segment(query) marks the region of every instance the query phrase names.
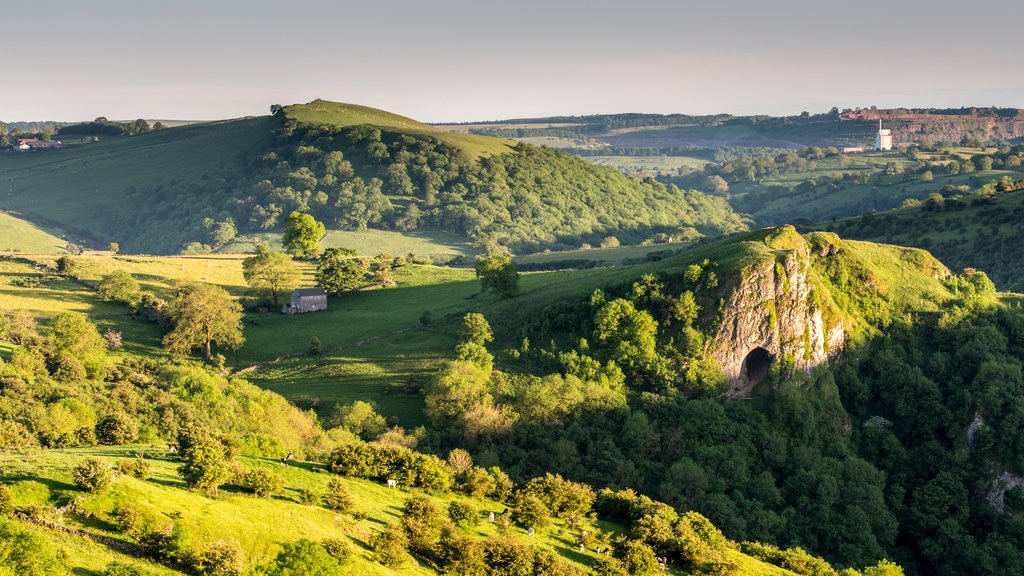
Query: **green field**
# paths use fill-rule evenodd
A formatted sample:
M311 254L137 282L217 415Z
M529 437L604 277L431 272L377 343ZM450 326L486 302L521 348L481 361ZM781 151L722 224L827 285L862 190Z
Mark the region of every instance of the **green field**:
M41 253L63 253L68 243L57 236L63 232L59 230L48 230L36 225L18 218L6 213L0 212L0 252Z

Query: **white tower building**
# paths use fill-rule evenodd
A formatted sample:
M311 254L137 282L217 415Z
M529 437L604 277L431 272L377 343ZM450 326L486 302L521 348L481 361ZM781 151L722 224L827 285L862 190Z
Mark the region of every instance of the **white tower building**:
M882 121L879 117L879 129L876 138L875 148L878 150L892 150L892 140L891 129L882 129Z

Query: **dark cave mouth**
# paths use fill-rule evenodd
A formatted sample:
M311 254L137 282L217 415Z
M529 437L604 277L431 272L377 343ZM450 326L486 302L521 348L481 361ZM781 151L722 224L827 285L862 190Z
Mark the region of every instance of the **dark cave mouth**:
M745 375L745 380L749 386L755 386L763 381L768 377L771 365L775 357L763 347L757 347L748 353L744 359L741 373Z

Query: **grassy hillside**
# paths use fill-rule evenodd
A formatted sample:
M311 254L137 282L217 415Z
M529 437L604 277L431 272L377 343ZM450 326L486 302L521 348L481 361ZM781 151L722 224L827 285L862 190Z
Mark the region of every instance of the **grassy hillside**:
M68 242L56 236L61 231L47 230L6 213L0 213L0 252L54 253L64 252Z
M625 243L639 243L665 233L713 236L744 227L724 202L694 192L627 178L611 169L596 168L567 155L498 138L448 132L373 108L318 100L307 104L287 106L268 117L172 127L134 136L106 136L46 153L0 154L0 170L10 177L0 208L21 213L27 222L63 230L70 244L102 249L116 241L122 253L199 253L247 250L258 240L279 238L289 213L312 213L332 231L362 232L368 229L410 235L416 245L446 245L432 253L449 258L501 244L522 252L600 242L613 234Z
M506 140L461 133L453 133L398 115L365 106L331 102L318 99L303 105L284 106L283 111L286 117L300 124L311 125L327 125L342 128L363 125L369 125L388 131L428 136L438 138L466 152L473 159L484 156L505 154L511 152L514 142Z
M1024 292L1024 272L1020 268L1021 254L1018 241L1022 232L1021 217L1024 213L1024 192L1018 190L990 196L983 194L952 194L949 199L938 193L920 205L846 219L818 227L835 231L844 237L914 246L929 250L954 270L972 267L986 272L1001 290Z

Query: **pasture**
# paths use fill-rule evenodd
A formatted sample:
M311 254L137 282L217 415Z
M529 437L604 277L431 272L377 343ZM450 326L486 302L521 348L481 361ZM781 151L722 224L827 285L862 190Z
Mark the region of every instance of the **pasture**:
M63 253L68 243L59 237L64 232L56 229L49 229L31 223L7 213L0 212L0 252L17 253Z

